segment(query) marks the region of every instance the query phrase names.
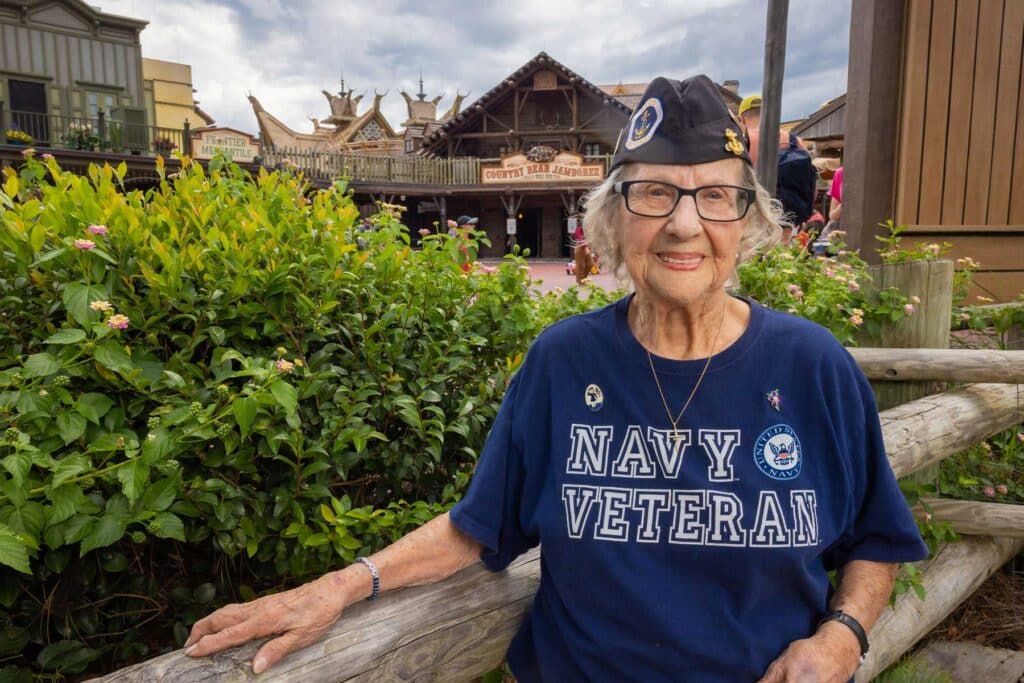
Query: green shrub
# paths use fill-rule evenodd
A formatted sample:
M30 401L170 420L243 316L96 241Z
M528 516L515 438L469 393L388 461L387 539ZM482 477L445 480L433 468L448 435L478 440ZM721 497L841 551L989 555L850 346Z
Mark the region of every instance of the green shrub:
M206 169L193 162L171 177L157 160L161 185L147 194L121 191L126 168L91 167L87 177L66 173L52 159L6 170L0 200L0 419L0 661L66 674L113 666L180 644L192 622L216 604L295 582L373 551L450 506L461 495L510 377L531 340L551 319L608 301L598 290L583 304L574 292L532 298L523 260L514 258L464 274L458 266L457 244L444 234L425 237L422 250L412 250L398 212L387 207L373 219L373 231L356 233L357 211L343 183L315 192L290 171L252 177L217 158Z

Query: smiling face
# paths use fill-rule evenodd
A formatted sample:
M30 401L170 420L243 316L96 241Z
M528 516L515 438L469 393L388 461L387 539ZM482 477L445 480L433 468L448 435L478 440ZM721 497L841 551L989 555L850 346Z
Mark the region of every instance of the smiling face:
M722 293L729 276L735 267L739 245L750 213L742 219L730 222L718 222L703 220L699 217L693 197L682 197L671 215L659 219L635 215L626 209L624 197L620 208L617 235L626 268L639 294L646 296L657 306L675 307L691 305ZM624 179L659 181L686 188L720 184L743 186L743 162L738 159L725 159L704 164L681 165L631 163L624 167Z

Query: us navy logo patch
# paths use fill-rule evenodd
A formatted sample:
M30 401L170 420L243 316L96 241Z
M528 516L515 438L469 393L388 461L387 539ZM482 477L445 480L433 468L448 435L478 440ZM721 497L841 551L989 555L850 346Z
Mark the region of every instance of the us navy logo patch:
M631 121L624 145L626 149L632 151L647 143L651 138L663 119L663 111L661 101L652 97L642 104L637 110Z
M597 412L603 405L603 393L600 387L595 384L590 384L585 391L585 403L591 411Z
M768 477L779 480L793 480L800 474L802 462L802 450L797 435L793 429L787 425L779 424L766 429L757 440L754 447L754 460L760 470Z

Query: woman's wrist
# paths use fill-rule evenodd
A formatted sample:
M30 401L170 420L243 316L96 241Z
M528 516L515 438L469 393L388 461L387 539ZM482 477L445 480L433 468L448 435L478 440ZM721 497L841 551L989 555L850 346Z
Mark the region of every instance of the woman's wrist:
M334 571L324 575L331 594L340 597L343 603L343 608L367 598L371 595L373 586L372 577L370 573L362 563L355 563L343 569Z

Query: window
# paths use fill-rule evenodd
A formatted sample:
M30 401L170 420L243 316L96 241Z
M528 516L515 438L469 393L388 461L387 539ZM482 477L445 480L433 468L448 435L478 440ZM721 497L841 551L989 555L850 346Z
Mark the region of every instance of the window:
M597 156L601 155L601 147L599 143L589 143L584 146L584 156Z
M101 92L87 91L87 105L89 118L96 118L98 110L102 108L105 114L109 116L110 112L116 105L117 100L115 94Z
M412 153L414 150L414 142L412 138L405 140L405 153Z

